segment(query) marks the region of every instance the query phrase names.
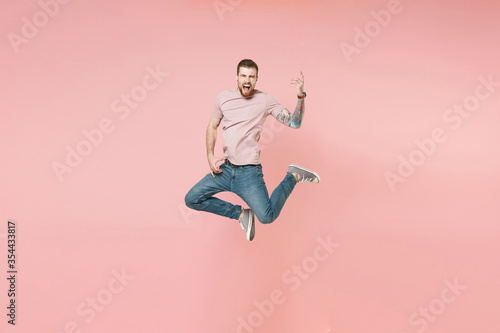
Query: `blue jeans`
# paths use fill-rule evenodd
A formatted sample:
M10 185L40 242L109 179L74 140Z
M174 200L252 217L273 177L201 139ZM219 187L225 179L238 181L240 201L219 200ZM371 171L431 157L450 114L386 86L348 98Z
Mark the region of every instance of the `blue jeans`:
M213 195L223 191L230 191L241 197L254 213L260 222L265 224L273 222L279 215L287 199L296 185L296 181L293 175L288 172L283 180L272 193L270 198L263 178L262 165L231 166L224 162L220 167L222 173L214 174L215 178L209 173L192 188L187 194L185 198L186 205L190 208L197 210L209 212L230 218L238 220L241 212L241 206L232 204L217 198Z

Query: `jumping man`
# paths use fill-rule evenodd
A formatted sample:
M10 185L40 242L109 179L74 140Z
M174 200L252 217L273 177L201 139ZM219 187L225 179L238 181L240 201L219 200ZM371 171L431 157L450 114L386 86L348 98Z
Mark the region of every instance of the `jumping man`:
M293 114L270 95L254 88L258 79L258 65L250 59L244 59L238 64L236 77L237 87L218 93L206 133L206 146L208 163L211 171L188 192L185 198L186 205L193 209L209 212L237 220L246 233L247 240L251 241L255 234L255 215L262 224L272 223L279 215L287 199L297 183L304 182L319 183L320 178L317 173L291 163L283 180L269 197L263 177L260 154L258 143L267 116L271 115L284 125L297 129L301 126L305 108L304 75L291 81L291 85L297 88L298 101ZM242 198L249 208L245 209L238 205L234 205L213 196L221 191L230 191ZM222 138L224 158L214 157L214 149L217 136L217 129L222 123Z

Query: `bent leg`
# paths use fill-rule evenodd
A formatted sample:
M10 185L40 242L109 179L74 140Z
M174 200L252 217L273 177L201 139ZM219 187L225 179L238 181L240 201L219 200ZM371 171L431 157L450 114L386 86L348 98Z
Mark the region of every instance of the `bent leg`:
M290 194L291 194L297 182L295 178L291 173L287 173L282 181L276 188L273 192L270 199L271 205L275 211L276 217L277 218Z
M232 204L223 200L213 197L217 193L230 190L230 176L229 172L223 172L214 176L208 174L193 187L185 196L185 202L188 207L196 210L208 212L234 219L238 220L241 213L241 206Z
M235 193L241 197L249 206L255 214L260 222L264 224L272 223L279 215L287 199L296 185L296 181L293 175L288 172L283 180L272 193L270 198L263 177L262 168L259 164L258 166L252 166L239 168L236 179Z

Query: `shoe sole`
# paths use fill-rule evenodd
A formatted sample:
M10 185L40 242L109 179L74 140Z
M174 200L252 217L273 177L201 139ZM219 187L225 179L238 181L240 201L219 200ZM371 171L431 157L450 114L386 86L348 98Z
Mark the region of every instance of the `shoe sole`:
M253 211L250 210L250 216L249 214L250 223L250 227L248 231L247 229L247 239L248 241L252 241L255 235L255 217Z
M317 173L313 171L297 165L295 164L290 164L289 167L294 167L311 173L319 180L316 182L313 183L319 183L320 181L320 177Z

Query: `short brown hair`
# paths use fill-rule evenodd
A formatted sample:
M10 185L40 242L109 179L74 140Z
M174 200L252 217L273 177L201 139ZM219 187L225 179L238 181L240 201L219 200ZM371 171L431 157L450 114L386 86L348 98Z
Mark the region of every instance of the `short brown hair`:
M237 74L238 76L240 67L253 68L255 68L258 75L258 67L256 63L253 60L249 59L243 59L238 63L237 70Z

